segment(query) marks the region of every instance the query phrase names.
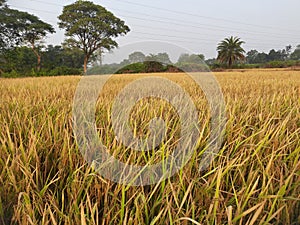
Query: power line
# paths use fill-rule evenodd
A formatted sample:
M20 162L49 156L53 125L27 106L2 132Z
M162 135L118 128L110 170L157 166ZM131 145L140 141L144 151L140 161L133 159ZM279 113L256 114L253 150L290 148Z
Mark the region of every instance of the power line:
M202 41L200 42L205 41L208 43L214 43L218 42L211 39L195 38L190 38L192 37L187 38L184 36L168 35L160 34L156 34L143 32L139 32L135 31L134 33L146 35L150 35L164 37L177 38L181 38L191 40L199 40L197 41L201 40ZM268 44L260 43L253 43L251 44L261 45L268 46Z
M159 20L152 19L148 19L132 16L125 15L121 14L119 14L120 16L134 19L139 20L146 21L150 21L160 23L164 23L169 25L171 24L184 27L188 27L200 29L204 29L203 28L207 30L218 31L223 31L227 32L231 30L218 29L207 27L209 28L197 26L189 24L186 24L174 22L170 22ZM262 34L255 32L247 32L235 31L233 32L238 32L242 34L248 34L265 35L269 33L260 33ZM279 38L281 39L285 37L283 34L282 37L276 36L275 36L271 34L273 38ZM296 40L300 39L295 37L292 39L298 39ZM290 39L290 36L289 37Z
M31 8L23 7L24 6L21 7L13 5L10 5L10 6L21 9L29 10L33 10L34 11L46 13L51 14L56 14L52 11L40 10L39 8L39 10Z
M272 29L289 31L294 33L295 31L296 30L284 29L280 28L280 29L277 27L260 25L241 22L226 19L222 18L211 17L198 15L199 14L193 14L180 11L176 11L163 8L156 7L139 3L136 3L125 0L114 0L117 1L122 2L128 4L134 5L138 5L140 6L154 9L159 10L170 12L182 15L183 14L191 16L196 17L214 20L220 21L224 22L224 21L237 24L251 26L259 27L264 28ZM39 0L29 0L32 1L50 5L59 6L63 7L65 5L55 3L51 3ZM127 11L127 12L131 13L140 14L142 13L139 13ZM110 9L119 10L120 12L120 9L116 9L112 8ZM145 15L146 14L141 14L143 15ZM165 17L160 17L163 18ZM225 28L227 27L222 27Z
M178 11L162 8L144 4L131 2L126 0L114 0L117 1L128 4L140 6L148 8L150 8L162 11L169 12L181 15L187 15L195 17L202 18L219 21L232 23L244 25L251 26L259 27L263 28L272 29L278 29L277 27L260 25L248 23L240 22L232 20L221 18L211 17L198 15L198 14L187 13L182 11ZM295 32L295 30L284 29L284 30L288 30L292 32Z
M39 0L28 0L30 1L37 2L49 5L58 6L59 6L63 7L64 5L54 3L41 1Z
M185 23L191 23L196 25L200 25L197 27L201 28L210 29L208 30L225 31L239 32L243 31L248 34L248 33L265 35L265 34L269 35L273 35L273 36L273 37L282 38L278 36L274 36L275 35L279 35L277 34L279 33L272 33L257 31L251 31L243 29L233 30L232 29L225 26L218 26L210 24L195 23L194 21L186 21L178 20L171 18L156 16L156 18L166 19L167 20L177 21L181 23L180 25L188 25ZM112 9L120 12L124 12L136 14L153 17L153 15L143 13L139 13L121 9L112 8L110 7ZM59 6L63 7L64 5L53 3L49 3L44 1L38 0L31 0L29 1L37 2L45 4ZM283 34L281 33L280 35L285 37L288 36L292 36L288 34ZM224 28L227 30L221 29L214 29L210 27ZM139 3L130 3L133 4L142 5L145 7L147 6ZM128 3L130 1L124 1L122 0L122 2L126 2ZM296 40L300 39L297 37L295 37ZM159 8L159 9L166 10L166 9ZM47 11L47 13L52 13L49 11ZM192 14L195 16L200 16L198 15ZM277 31L281 29L276 28ZM170 23L169 21L167 22L164 23ZM196 26L193 25L194 29ZM159 7L155 7L153 8L157 8ZM129 17L127 16L125 15L125 17ZM176 24L174 25L178 25L180 24ZM120 0L115 0L118 1ZM139 18L142 19L144 18ZM144 19L147 20L149 19ZM295 32L294 30L293 33Z
M181 24L159 20L147 19L137 17L129 16L124 16L126 17L133 18L145 21L153 21L161 23L165 23L170 24L170 23L186 27L186 24ZM167 37L176 38L187 38L182 36L169 35L159 34L155 34L155 36ZM42 12L46 12L51 14L55 14L55 13L50 11L31 9L33 8L22 7L24 9L32 10ZM193 38L189 37L188 40L192 39L194 40L198 40L211 41L211 39L197 38ZM148 33L134 31L137 33L148 35L152 35L154 34ZM184 41L178 40L181 42L188 43L193 43L190 41ZM43 1L35 0L30 0L33 1L44 3ZM11 5L14 7L19 8L21 8L20 7ZM217 29L209 28L207 29L215 30ZM199 28L201 27L194 26L192 27ZM51 22L56 23L58 22L51 21ZM256 45L259 45L263 43L260 43ZM160 39L156 39L154 40L158 40ZM195 44L199 44L198 42ZM266 45L263 46L266 47ZM56 5L58 4L53 4ZM192 32L195 33L197 32ZM196 33L199 34L201 33ZM213 42L208 42L211 43ZM191 24L190 26L192 26ZM145 27L144 25L143 27ZM171 30L170 28L169 30ZM224 31L223 29L222 31ZM227 31L226 29L225 31ZM246 34L248 34L247 32ZM176 41L178 41L177 39ZM214 41L213 43L215 43Z
M159 20L140 18L140 17L124 15L119 15L121 16L139 20L156 22L160 23L171 24L175 25L180 26L197 28L215 31L223 31L227 32L229 31L234 32L238 32L243 34L258 35L272 35L272 38L282 39L283 37L287 37L287 36L291 39L295 39L300 40L298 39L300 38L296 37L291 38L291 36L287 34L280 34L282 36L274 36L277 35L279 34L266 33L267 32L248 31L241 29L237 30L221 29L212 28L211 25L207 24L194 23L192 24L198 24L198 26L187 24L185 23L192 23L192 22L185 21L175 20L171 18L161 17L157 18L161 18L174 21L179 21L180 23ZM38 10L30 8L22 7L25 9L39 11L48 13L55 14L54 12L42 10ZM153 16L151 15L138 13L111 8L118 11L130 12L131 13L140 14L146 16ZM29 0L32 1L38 2L42 3L47 4L46 2L38 0ZM212 25L215 27L224 28L228 28L223 26L218 26ZM53 5L64 6L62 5L52 3L48 3ZM16 7L18 6L14 6L12 7ZM210 27L205 27L208 26Z
M143 37L134 35L130 35L130 38L133 38L142 40L147 41L147 39L149 40L162 41L173 42L177 42L189 44L195 44L199 45L206 44L215 44L218 42L216 41L200 41L198 42L186 40L180 39L179 40L177 36L167 36L173 38L173 39L168 38L167 40L165 39L155 38L158 37L164 37L163 35L148 34L139 32L141 34L143 34L147 35ZM248 44L245 44L246 46L251 48L255 48L259 46L261 47L265 47L274 48L274 45L263 45L252 43ZM282 48L283 46L279 47ZM275 45L280 45L278 44L277 44ZM155 37L153 37L154 35Z
M216 25L199 23L192 21L187 21L179 20L172 18L163 17L159 16L154 16L157 18L174 21L180 22L181 23L198 25L203 27L203 25L205 29L207 26L210 27L223 28L227 30L225 31L230 31L237 32L237 30L231 30L233 29L225 26L220 26ZM153 17L153 15L142 13L138 13L126 10L117 9L115 8L110 8L116 11L123 12L131 13L135 14L140 15L151 17ZM273 35L273 34L278 35L278 33L273 33L257 31L251 31L243 29L238 29L238 32L243 31L250 33L260 34L264 34ZM223 29L222 31L224 31ZM288 35L287 33L286 35Z
M203 36L203 33L197 32L187 31L172 29L157 27L150 26L140 25L133 24L134 27L146 28L149 29L165 31L180 32L186 34L194 34ZM260 39L251 38L247 37L247 41L248 40L260 41ZM205 35L205 37L210 37L206 35ZM269 41L271 40L269 39L268 39ZM210 40L212 39L207 39Z

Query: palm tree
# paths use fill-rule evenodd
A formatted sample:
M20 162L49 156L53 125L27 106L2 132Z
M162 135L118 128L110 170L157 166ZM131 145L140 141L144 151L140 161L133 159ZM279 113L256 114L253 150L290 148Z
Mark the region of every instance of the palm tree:
M245 59L244 52L245 54L245 50L240 46L246 42L240 40L240 38L231 36L230 38L226 38L221 42L218 45L217 49L218 53L218 57L217 58L220 62L225 63L227 63L230 69L232 66L232 64L239 60L243 60Z

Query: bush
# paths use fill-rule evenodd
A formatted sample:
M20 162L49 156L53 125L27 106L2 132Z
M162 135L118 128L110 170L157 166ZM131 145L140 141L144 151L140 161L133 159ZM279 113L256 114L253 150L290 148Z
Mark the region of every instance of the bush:
M264 67L267 68L283 68L287 67L287 66L286 62L282 61L272 61L267 63L266 63Z
M20 74L14 70L10 71L12 72L5 72L0 74L0 77L5 78L15 78L20 77Z
M46 75L51 76L68 75L81 75L82 73L82 69L75 68L63 67L58 67L52 70L47 73L46 74ZM45 75L44 71L41 75Z
M134 63L126 66L117 71L116 74L123 74L140 73L145 73L146 71L146 65L144 63L138 62L139 63Z
M112 74L116 72L119 68L120 66L117 64L108 64L110 65L95 66L91 68L88 69L87 74L90 75L95 75L108 74Z
M182 70L188 72L201 72L206 71L204 72L210 71L210 69L206 64L190 63L177 63L176 66Z
M82 70L77 68L62 67L58 67L52 70L42 69L38 72L36 70L32 69L30 71L26 71L22 72L13 70L9 72L7 72L0 74L0 77L7 78L27 77L31 77L48 76L53 76L72 75L80 75L82 74Z
M172 65L167 65L166 70L166 72L174 73L183 72L184 72L184 71L176 66Z
M161 72L165 72L167 68L167 67L162 64L162 63L154 61L146 61L145 63L144 61L145 71L147 73L152 73Z

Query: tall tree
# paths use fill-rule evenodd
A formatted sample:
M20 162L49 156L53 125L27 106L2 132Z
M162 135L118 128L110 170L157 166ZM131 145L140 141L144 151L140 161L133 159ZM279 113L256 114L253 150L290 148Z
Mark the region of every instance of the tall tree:
M49 33L53 33L55 32L52 26L44 22L37 17L26 12L11 9L5 5L5 1L2 0L1 4L0 13L1 17L0 24L0 45L1 49L14 47L19 46L23 44L29 44L37 58L37 69L40 69L41 60L41 56L38 50L38 46L40 41Z
M26 14L22 19L21 23L24 24L23 38L25 43L29 44L32 50L36 56L37 58L37 70L39 71L41 67L41 55L39 50L40 44L44 37L46 37L47 33L55 33L55 31L51 25L47 23L44 22L37 17L33 15L30 14Z
M23 13L17 10L10 9L5 3L5 1L1 1L0 12L0 50L2 51L10 48L20 44L22 39L22 37L20 33L20 30L24 28L24 27L20 25L19 20L19 18L23 16Z
M98 49L103 49L110 50L118 46L116 42L113 39L130 31L129 27L121 20L108 11L103 7L99 5L94 4L93 2L79 0L74 3L66 6L65 6L61 15L58 17L60 21L59 23L59 27L65 29L65 35L69 37L69 43L72 43L73 46L80 49L84 52L84 73L86 74L87 69L87 65L90 59L93 55Z
M245 50L242 48L242 44L246 43L240 39L241 38L230 36L232 37L226 38L218 44L217 51L218 51L218 55L217 59L222 63L226 63L230 69L234 63L239 60L243 60L245 59L244 52L245 54Z

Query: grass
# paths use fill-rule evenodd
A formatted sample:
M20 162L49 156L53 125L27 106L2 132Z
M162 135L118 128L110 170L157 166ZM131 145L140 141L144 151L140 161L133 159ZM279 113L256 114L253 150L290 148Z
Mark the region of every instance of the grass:
M80 78L76 77L1 79L0 84L0 224L229 224L300 224L300 71L286 71L252 70L236 72L221 72L216 74L224 94L228 119L222 148L207 170L198 173L198 167L209 133L207 128L209 119L203 94L181 74L158 74L176 82L187 90L196 104L199 111L199 120L202 124L202 135L195 153L184 169L174 176L156 185L141 187L134 187L112 183L99 175L85 162L74 139L72 128L72 102L75 90ZM145 136L147 132L147 125L151 116L159 114L172 126L168 131L167 141L156 151L148 155L144 153L139 154L125 147L114 138L109 115L113 98L125 85L138 78L146 75L135 75L117 76L111 79L100 96L97 113L97 125L100 137L111 152L122 160L142 163L160 159L162 155L172 151L178 127L175 113L169 105L158 100L149 100L140 102L133 112L131 123L135 132Z

